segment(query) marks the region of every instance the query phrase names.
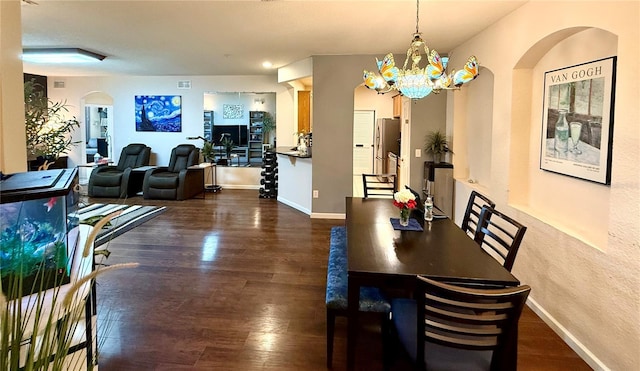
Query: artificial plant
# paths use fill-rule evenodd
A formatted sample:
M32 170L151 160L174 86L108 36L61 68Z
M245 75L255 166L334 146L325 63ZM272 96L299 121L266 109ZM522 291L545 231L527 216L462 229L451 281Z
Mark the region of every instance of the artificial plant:
M263 141L266 145L271 143L269 134L273 131L275 131L276 125L275 120L271 114L272 113L266 112L264 113L262 129L263 135Z
M72 141L71 134L75 128L79 128L79 123L74 116L72 119L65 119L65 114L68 110L66 101L58 102L53 102L46 97L43 90L38 88L42 86L33 79L24 83L24 99L26 142L28 160L33 160L39 157L49 160L54 160L67 151L74 145L81 142L77 141Z
M449 143L444 133L439 130L435 130L428 133L425 138L424 149L426 153L431 153L434 157L434 161L439 160L441 155L448 152L453 153L449 146Z
M201 153L205 161L209 161L213 162L214 158L215 158L215 154L213 142L206 140L205 139L203 146L201 150Z
M235 144L231 138L230 140L230 138L226 136L222 139L221 144L225 150L227 158L229 159L230 158L231 152L235 146Z
M98 260L92 270L94 259L91 254L94 250L94 242L97 235L108 222L122 212L118 211L102 218L88 233L82 233L77 225L79 235L86 236L84 245L79 244L71 249L71 256L75 256L76 261L71 269L69 283L58 282L51 288L44 287L42 283L29 283L24 274L33 274L20 267L11 274L4 274L0 294L0 370L53 371L65 371L71 369L84 369L91 370L96 368L99 344L95 345L92 359L88 361L82 352L73 352L80 339L86 339L88 328L81 323L86 323L85 310L93 282L97 276L112 270L135 267L137 263L125 263L106 266ZM19 223L6 229L2 236L2 267L6 268L26 254L39 256L40 261L37 265L42 266L46 265L46 255L41 252L37 254L32 253L33 244L44 240L41 235L28 243L20 242L13 239L11 229L23 230L29 227ZM48 239L61 244L66 236L52 236ZM37 275L51 274L41 269L37 269ZM25 218L16 218L24 222L33 223ZM28 297L21 297L26 289ZM98 323L98 330L103 326ZM10 249L8 243L12 244Z

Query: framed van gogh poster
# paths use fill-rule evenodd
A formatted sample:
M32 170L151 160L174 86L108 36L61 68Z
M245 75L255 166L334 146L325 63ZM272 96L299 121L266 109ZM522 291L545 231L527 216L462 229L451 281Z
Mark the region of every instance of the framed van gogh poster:
M135 98L135 113L136 131L174 132L181 132L181 96L167 95L137 95Z
M544 78L544 96L540 164L541 169L603 184L611 184L611 168L614 108L614 99L616 75L616 56L546 72Z

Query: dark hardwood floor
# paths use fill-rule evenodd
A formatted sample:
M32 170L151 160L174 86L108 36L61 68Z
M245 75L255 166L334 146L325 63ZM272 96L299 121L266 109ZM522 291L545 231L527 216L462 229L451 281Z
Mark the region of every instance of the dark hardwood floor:
M108 248L112 253L107 263L138 262L140 267L112 272L98 278L99 342L100 350L99 367L100 371L152 370L325 370L326 338L325 288L330 226L343 224L343 220L323 220L313 219L272 199L258 199L258 191L224 190L216 194L206 194L206 198L166 202L135 197L124 201L129 204L163 205L168 207L164 213L109 242ZM527 307L520 322L519 355L519 370L590 370L588 366L547 326ZM359 370L382 370L382 348L377 323L364 322L358 345L357 364ZM346 362L346 319L339 318L336 324L334 370L344 370ZM400 358L394 364L394 370L408 369L407 363ZM119 203L123 200L89 199L89 202Z

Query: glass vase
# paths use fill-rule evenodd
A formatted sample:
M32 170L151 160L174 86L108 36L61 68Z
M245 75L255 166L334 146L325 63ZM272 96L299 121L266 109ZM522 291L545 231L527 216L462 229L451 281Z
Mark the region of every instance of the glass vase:
M405 226L405 227L409 225L409 223L410 209L406 208L401 208L400 211L400 215L399 222L401 226Z

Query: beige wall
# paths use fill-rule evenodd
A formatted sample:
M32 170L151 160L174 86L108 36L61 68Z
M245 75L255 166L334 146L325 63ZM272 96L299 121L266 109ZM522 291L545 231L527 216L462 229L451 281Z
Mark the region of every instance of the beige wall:
M24 110L22 64L20 57L22 51L21 40L21 4L19 0L2 0L0 4L0 170L4 173L12 173L26 171L27 167L26 138L24 127Z
M379 94L367 88L363 85L359 85L354 91L354 110L371 110L375 111L375 118L393 118L393 106L392 93L388 94Z
M477 186L466 181L479 166L490 169L481 190L497 202L497 207L529 227L512 272L523 282L532 286L531 303L595 369L640 370L640 245L640 160L638 66L640 43L640 3L636 1L620 2L561 2L530 2L517 10L454 51L453 55L476 53L481 64L493 74L493 93L483 95L470 89L453 98L454 116L448 119L457 141L469 150L461 159L463 166L457 166L456 208L460 210L466 202L468 193ZM618 55L613 146L612 181L610 187L539 170L543 91L541 82L545 71L611 56ZM473 100L480 100L492 109L490 147L472 154L471 135L464 138L465 131L477 117L477 109L470 109Z

